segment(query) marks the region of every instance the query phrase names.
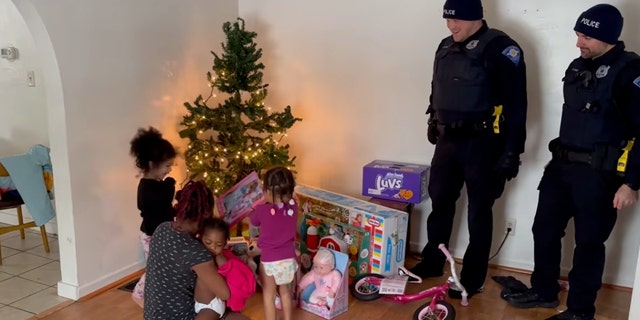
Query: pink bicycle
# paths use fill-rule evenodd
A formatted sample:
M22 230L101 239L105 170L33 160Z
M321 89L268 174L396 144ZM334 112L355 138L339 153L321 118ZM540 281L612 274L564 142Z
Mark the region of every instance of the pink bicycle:
M435 286L413 294L380 294L380 287L385 276L371 273L361 275L355 278L350 288L351 294L357 299L363 301L371 301L381 298L384 300L402 304L430 297L432 297L431 301L422 305L415 310L413 317L414 320L451 320L455 319L455 308L449 302L445 301L449 288L453 287L462 291L462 297L461 306L468 306L467 292L460 282L455 269L455 263L450 253L444 245L440 244L439 249L444 253L451 268L451 275L446 282L441 285ZM398 275L410 277L408 283L421 283L422 279L411 273L403 267L399 267Z

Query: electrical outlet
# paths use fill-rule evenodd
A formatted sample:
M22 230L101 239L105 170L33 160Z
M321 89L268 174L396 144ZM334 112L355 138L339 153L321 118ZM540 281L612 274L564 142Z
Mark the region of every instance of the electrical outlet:
M33 71L28 71L27 74L27 85L30 87L35 87L36 83L35 82L35 72Z
M513 235L515 234L516 224L516 219L510 218L512 219L507 219L505 223L505 234L507 233L510 228L510 230L509 235Z

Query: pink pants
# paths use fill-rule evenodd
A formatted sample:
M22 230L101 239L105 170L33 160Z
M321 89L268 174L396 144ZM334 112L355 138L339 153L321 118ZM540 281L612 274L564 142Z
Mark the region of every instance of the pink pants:
M146 276L145 272L137 283L132 293L132 297L137 300L142 300L144 297L144 288ZM145 261L148 257L149 253L149 243L151 239L151 236L149 236L143 232L141 232L139 238L140 236L140 241L143 247L144 252L145 256Z

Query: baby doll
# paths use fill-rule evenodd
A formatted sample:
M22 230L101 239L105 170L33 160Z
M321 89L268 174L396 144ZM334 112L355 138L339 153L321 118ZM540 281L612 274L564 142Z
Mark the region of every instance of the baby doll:
M341 275L339 271L335 270L335 259L333 253L327 249L321 248L316 254L313 260L313 266L311 271L304 275L299 283L300 292L313 283L315 287L309 298L309 303L315 304L321 306L325 306L329 308L332 306L336 293L341 283Z

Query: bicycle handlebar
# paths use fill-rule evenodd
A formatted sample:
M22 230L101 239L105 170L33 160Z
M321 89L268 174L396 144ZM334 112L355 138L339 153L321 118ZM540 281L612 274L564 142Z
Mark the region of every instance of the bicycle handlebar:
M461 305L464 306L468 306L468 294L466 290L462 284L460 282L455 269L455 262L451 254L448 250L444 244L439 244L438 248L443 252L446 257L446 258L449 263L451 270L451 278L452 276L454 282L458 287L462 289L462 293L461 294L462 298Z

